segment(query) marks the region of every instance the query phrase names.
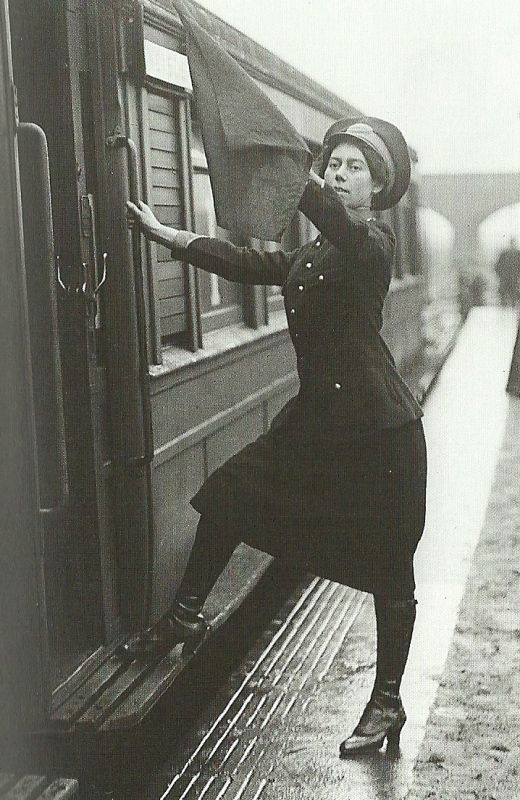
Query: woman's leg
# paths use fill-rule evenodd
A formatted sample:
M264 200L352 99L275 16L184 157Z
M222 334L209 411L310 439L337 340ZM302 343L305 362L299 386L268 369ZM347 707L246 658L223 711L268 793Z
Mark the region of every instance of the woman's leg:
M398 745L400 733L406 719L400 696L400 686L408 656L416 615L416 602L414 597L396 598L375 595L374 600L377 631L377 661L375 682L370 699L358 724L352 734L340 746L341 754L347 755L381 747L385 739L394 747Z
M377 659L376 676L374 688L399 696L400 686L407 660L416 617L416 601L413 596L409 598L389 598L375 594L374 599L377 633Z
M202 515L199 520L194 542L182 581L177 591L172 610L178 610L182 616L184 610L189 614L199 614L206 599L240 540L234 533L218 525L206 515Z
M138 658L153 658L167 651L180 642L197 643L209 629L201 610L207 597L240 540L236 535L216 524L205 515L200 517L194 542L182 581L177 591L174 602L165 616L137 639L119 648L119 654L128 661Z

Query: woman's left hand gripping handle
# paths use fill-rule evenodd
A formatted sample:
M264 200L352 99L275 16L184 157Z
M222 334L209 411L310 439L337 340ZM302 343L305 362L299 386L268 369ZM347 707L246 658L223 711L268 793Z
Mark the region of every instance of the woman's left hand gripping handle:
M131 229L137 226L147 238L153 239L159 232L161 225L148 205L141 201L137 205L130 201L126 201L128 226Z

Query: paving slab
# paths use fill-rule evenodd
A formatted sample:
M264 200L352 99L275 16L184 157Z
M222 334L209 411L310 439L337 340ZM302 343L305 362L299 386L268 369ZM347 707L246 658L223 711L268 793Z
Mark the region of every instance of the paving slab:
M456 800L467 797L483 800L517 800L520 796L520 609L520 397L510 397L508 401L508 420L492 491L481 536L475 552L446 664L428 720L425 737L421 747L408 800Z

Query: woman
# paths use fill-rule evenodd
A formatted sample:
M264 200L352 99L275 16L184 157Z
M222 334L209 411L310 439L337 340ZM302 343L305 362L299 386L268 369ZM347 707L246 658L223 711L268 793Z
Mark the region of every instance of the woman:
M272 422L269 432L250 444L210 476L191 502L201 515L191 556L174 604L168 615L129 649L128 657L152 653L202 634L206 627L201 610L206 597L238 542L244 541L325 577L374 594L377 625L377 671L371 697L354 732L340 746L342 756L398 742L406 718L399 693L415 619L413 556L424 526L426 459L420 407L396 371L394 361L380 335L383 303L389 286L395 242L393 231L373 213L396 204L409 185L410 165L407 145L397 127L374 117L338 120L326 134L320 163L311 174L298 207L320 231L317 239L292 252L260 252L160 225L146 204L128 204L130 224L139 224L145 236L171 248L177 257L236 282L282 286L291 338L296 351L300 390Z

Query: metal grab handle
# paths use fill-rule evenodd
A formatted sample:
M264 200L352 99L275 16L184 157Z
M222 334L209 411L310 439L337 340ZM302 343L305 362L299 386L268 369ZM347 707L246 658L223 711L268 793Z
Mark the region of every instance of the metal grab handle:
M106 143L109 147L126 147L129 155L129 178L130 200L136 204L139 198L139 186L138 153L135 142L131 138L118 134L107 137Z
M56 511L67 502L69 490L61 369L58 329L51 195L47 141L44 131L34 123L21 123L18 127L18 136L27 290L30 313L30 330L33 383L37 394L35 405L39 482L41 510L47 512Z
M147 464L153 460L154 454L153 431L149 383L148 350L144 288L141 259L141 253L140 232L137 226L133 226L131 232L137 327L139 358L139 368L141 388L142 414L144 446L142 456L138 456L128 460L132 465ZM139 198L139 176L138 153L135 142L131 138L117 134L107 138L106 142L109 147L126 147L129 158L129 188L130 200L137 205Z
M84 280L81 284L71 285L65 284L61 272L61 266L59 254L55 256L56 266L56 274L58 283L63 290L68 294L78 294L81 292L87 300L94 300L106 280L107 274L107 257L108 255L105 251L102 256L103 260L103 268L102 277L95 287L90 290L86 276L87 272L87 263L82 261L83 275Z
M92 294L95 298L99 292L101 288L104 284L106 280L107 274L107 257L108 255L105 251L102 255L103 263L103 270L101 280L97 284L92 290ZM83 287L83 292L85 293L87 288L85 283Z

